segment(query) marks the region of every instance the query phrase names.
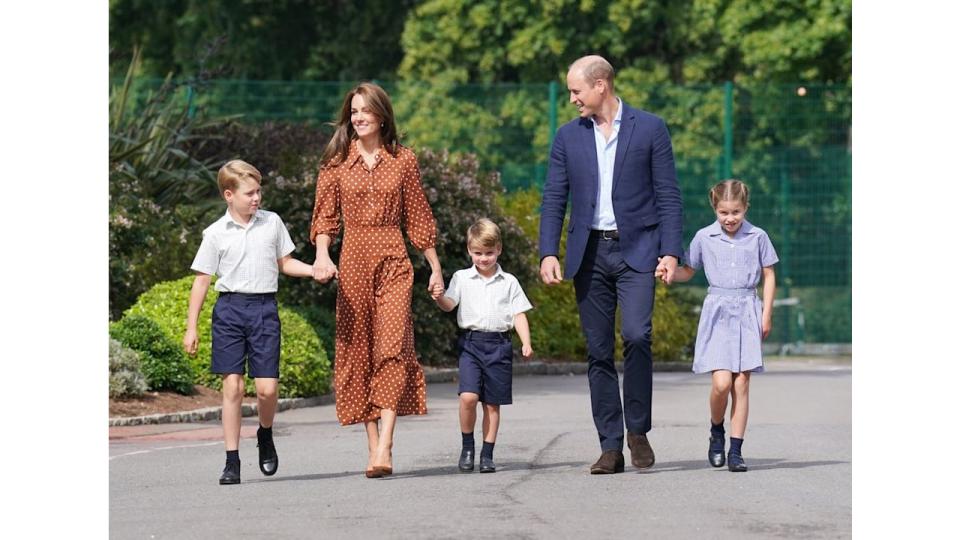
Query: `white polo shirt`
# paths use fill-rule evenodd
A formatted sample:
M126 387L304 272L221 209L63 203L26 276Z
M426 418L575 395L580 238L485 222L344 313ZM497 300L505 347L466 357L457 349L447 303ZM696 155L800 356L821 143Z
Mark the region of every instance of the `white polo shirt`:
M272 293L277 291L279 270L277 260L293 252L295 246L280 217L274 212L258 210L246 226L234 220L228 211L218 220L203 231L203 239L191 267L194 271L217 276L215 290L223 292L258 293Z
M502 271L499 263L492 278L484 278L474 266L455 272L444 295L458 306L457 321L460 329L489 332L506 332L512 329L514 316L533 308L514 275Z

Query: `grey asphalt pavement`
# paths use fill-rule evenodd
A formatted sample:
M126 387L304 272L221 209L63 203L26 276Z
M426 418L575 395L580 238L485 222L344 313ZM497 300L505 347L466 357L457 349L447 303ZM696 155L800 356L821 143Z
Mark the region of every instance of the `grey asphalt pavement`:
M749 421L743 453L751 470L739 475L707 465L709 377L683 373L654 373L653 430L648 434L657 457L654 468L642 472L629 467L620 475L589 475L589 466L600 454L590 412L587 379L584 375L515 377L513 405L503 407L501 429L495 452L496 474L460 474L455 467L460 447L455 383L428 384L428 416L400 418L395 439L393 476L381 479L365 479L366 445L362 426L340 427L331 405L290 410L277 415L274 432L280 459L278 475L264 478L257 469L256 418L245 419L240 448L243 484L221 487L217 481L224 459L219 423L171 424L113 432L110 444L110 537L115 538L574 538L847 538L851 536L852 449L851 418L851 368L849 359L767 360L767 373L752 378Z

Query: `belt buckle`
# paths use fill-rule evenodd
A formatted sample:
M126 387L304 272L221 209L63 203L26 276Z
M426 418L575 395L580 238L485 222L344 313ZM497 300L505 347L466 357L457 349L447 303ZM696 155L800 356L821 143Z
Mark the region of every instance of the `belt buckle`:
M612 231L602 230L601 233L601 238L605 240L618 240L618 234L617 230L610 230Z

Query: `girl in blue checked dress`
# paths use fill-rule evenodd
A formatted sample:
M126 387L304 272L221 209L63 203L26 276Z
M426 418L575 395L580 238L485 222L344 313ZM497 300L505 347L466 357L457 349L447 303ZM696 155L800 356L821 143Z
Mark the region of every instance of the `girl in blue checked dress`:
M712 387L710 395L711 431L707 461L714 467L721 467L726 463L731 472L743 472L747 470L741 451L748 415L749 382L751 373L763 371L761 340L767 337L771 329L775 282L774 264L778 262L778 257L766 232L746 221L745 215L749 205L748 188L739 180L726 180L713 187L708 194L718 220L698 231L691 242L686 264L676 270L674 281L688 281L699 267L703 266L709 286L701 313L695 348L693 371L697 373L712 373ZM729 452L724 459L725 432L723 425L728 395L731 396L731 435ZM755 289L762 278L763 284L762 303Z

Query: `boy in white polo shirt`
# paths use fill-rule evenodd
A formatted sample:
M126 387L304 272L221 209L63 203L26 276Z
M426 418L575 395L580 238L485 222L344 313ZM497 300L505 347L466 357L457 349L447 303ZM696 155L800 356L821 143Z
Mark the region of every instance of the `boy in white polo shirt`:
M275 294L278 287L278 273L299 277L312 277L312 267L291 257L294 245L286 228L277 214L259 208L261 197L261 174L253 166L240 160L231 160L218 171L218 187L228 206L225 215L204 230L202 242L191 267L196 273L190 297L186 332L183 339L184 348L190 354L196 354L198 341L197 322L213 274L219 276L214 288L220 293L212 314L212 371L223 376L223 399L222 420L226 453L226 465L219 480L220 485L240 483L239 443L245 366L249 362L249 375L255 379L260 426L257 432L260 468L264 475L273 475L277 472L278 460L272 436L272 424L277 405L281 330Z
M463 444L458 466L461 472L472 472L474 468L475 445L473 432L476 421L476 408L478 401L483 403L483 442L479 471L485 473L496 471L493 454L500 418L500 405L512 404L512 371L513 349L509 331L515 327L521 341L523 357L529 358L533 352L530 341L529 325L524 312L532 308L517 279L513 275L503 272L496 260L502 251L499 227L488 219L482 217L467 230L467 249L473 263L472 267L455 272L446 291L437 289L431 293L439 308L449 312L459 305L457 317L459 327L464 330L459 339L459 370L460 422Z

